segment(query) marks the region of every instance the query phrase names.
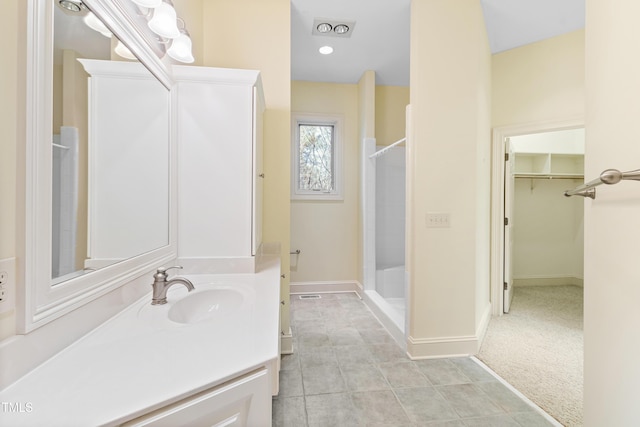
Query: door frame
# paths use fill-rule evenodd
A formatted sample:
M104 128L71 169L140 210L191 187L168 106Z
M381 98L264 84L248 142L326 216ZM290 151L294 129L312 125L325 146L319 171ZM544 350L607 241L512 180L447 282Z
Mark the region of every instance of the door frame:
M505 139L511 137L530 134L586 127L584 117L580 116L560 120L544 121L513 125L494 127L492 133L491 214L491 224L490 287L491 312L493 316L503 316L504 296L503 290L504 278L504 196L505 188L504 184L505 164L504 154L505 150Z

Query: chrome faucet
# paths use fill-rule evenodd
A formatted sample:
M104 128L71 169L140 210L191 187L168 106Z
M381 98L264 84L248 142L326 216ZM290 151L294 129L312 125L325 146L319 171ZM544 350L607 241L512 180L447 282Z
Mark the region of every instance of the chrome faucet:
M195 289L191 281L185 278L177 277L170 280L167 280L168 275L167 270L174 268L182 269L182 266L175 266L167 268L160 267L154 275L154 281L152 285L153 289L152 305L161 305L167 303L166 293L171 286L177 283L185 285L189 292Z

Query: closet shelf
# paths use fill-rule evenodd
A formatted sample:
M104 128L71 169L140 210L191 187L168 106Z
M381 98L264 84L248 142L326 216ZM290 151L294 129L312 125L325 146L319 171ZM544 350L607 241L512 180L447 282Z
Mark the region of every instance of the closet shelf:
M514 152L514 161L513 174L515 178L545 178L552 179L556 178L569 179L584 179L584 158L583 154L564 153L526 153Z

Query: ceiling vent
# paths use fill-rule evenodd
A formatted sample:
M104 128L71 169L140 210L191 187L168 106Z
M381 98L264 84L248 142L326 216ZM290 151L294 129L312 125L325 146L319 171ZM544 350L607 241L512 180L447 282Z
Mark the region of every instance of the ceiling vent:
M315 18L313 23L312 34L318 36L326 36L347 38L350 37L353 32L356 22L354 21L336 19L320 18Z

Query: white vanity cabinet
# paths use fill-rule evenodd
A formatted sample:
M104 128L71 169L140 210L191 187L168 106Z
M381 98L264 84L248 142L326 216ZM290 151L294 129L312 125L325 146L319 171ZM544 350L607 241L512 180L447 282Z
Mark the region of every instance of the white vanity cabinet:
M169 244L169 216L170 158L169 125L170 100L169 93L142 64L129 62L79 59L89 76L88 97L89 136L88 141L88 207L87 254L89 259L85 260L85 268L100 268Z
M188 426L238 427L267 426L271 419L271 398L269 384L268 372L266 368L262 368L221 385L204 391L168 406L121 425L125 427L141 427L145 426L162 427Z
M176 85L172 92L178 152L178 258L185 267L190 259L205 260L229 258L250 260L257 254L261 241L263 171L262 166L262 119L264 104L259 71L185 66L174 66L173 73Z

